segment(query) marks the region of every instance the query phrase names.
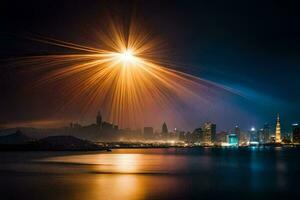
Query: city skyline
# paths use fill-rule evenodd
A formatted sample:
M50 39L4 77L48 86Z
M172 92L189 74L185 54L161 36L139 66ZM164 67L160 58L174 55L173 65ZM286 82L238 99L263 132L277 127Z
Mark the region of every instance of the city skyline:
M102 121L102 120L106 121L115 125L119 125L117 124L106 120L104 116L101 113L101 111L97 111L96 123L94 119L88 120L69 120L69 119L61 121L37 121L19 122L13 123L9 125L4 125L0 126L0 128L4 129L19 128L25 127L30 128L57 128L68 127L70 124L75 123L80 124L84 126L91 124L98 124L98 120ZM272 123L273 122L266 122L262 124L252 124L251 126L247 127L242 127L243 132L244 131L249 131L254 128L258 130L266 125L272 126L271 127L274 133L275 136L276 134L278 119L279 114L275 115L277 116L276 120ZM162 124L166 124L167 120L166 120L161 123L155 125L150 123L140 127L123 127L123 129L141 130L142 129L146 127L151 127L155 130L153 131L158 131L162 128L161 127ZM280 134L289 134L292 132L293 126L294 125L299 123L293 123L291 124L283 124L285 128L285 129L280 128ZM238 127L241 130L241 126L237 123L231 123L232 126L230 126L227 128L221 128L217 127L219 132L225 131L230 132L234 132L234 129ZM189 129L179 128L179 127L175 125L176 126L170 126L172 131L173 130L188 131L192 131L198 126L192 127ZM197 125L201 124L208 123L216 123L213 121L203 121ZM100 120L99 118L100 115Z
M4 135L15 130L24 132L34 138L45 137L53 134L72 135L83 139L87 139L93 141L122 141L126 142L137 141L141 142L150 141L154 141L163 143L172 141L175 142L185 142L191 145L221 146L245 146L252 145L277 144L289 144L293 142L299 143L298 134L298 124L292 124L290 133L281 131L281 127L279 114L277 114L275 126L266 122L263 126L253 126L248 129L242 129L237 125L226 130L217 128L217 124L210 122L199 123L198 126L190 130L186 130L169 127L166 122L161 123L160 129L150 126L146 126L139 128L120 128L118 125L105 120L98 110L94 123L82 124L78 122L71 122L66 126L54 128L43 128L26 126L14 127L3 129L1 134Z

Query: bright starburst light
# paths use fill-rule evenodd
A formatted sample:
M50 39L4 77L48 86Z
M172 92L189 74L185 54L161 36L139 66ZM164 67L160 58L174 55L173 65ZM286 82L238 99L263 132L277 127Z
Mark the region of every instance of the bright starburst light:
M45 87L52 84L56 87L56 91L62 98L63 104L60 108L80 108L83 113L90 113L94 116L97 111L101 109L105 116L105 120L123 127L143 127L147 120L161 120L168 114L169 118L182 120L181 111L190 108L196 112L197 105L210 106L213 102L209 98L217 92L214 88L218 88L218 86L188 74L173 69L177 65L165 59L161 59L160 42L148 34L142 33L138 27L131 23L126 34L122 25L115 23L110 23L105 32L99 34L101 41L96 43L102 46L97 48L40 36L35 36L33 40L70 49L79 52L70 54L35 56L22 59L22 65L28 66L38 72L39 80L37 85Z
M135 55L134 57L132 50L130 49L125 50L124 52L120 53L120 57L123 62L125 63L130 62L134 62L136 60Z

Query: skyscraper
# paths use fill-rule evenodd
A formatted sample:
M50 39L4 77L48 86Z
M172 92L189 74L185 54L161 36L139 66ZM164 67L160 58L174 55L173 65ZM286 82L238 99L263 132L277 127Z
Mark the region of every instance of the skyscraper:
M202 130L203 132L203 140L202 142L206 145L212 145L216 140L216 124L210 123L211 122L208 122L204 123Z
M238 146L238 138L236 134L229 134L228 137L228 142L230 146Z
M168 128L165 122L164 122L162 126L162 129L161 134L162 138L166 140L169 139L169 135L168 132L169 134Z
M279 113L277 116L276 128L275 135L276 143L281 143L281 133L280 122Z
M166 123L164 122L162 126L162 132L163 134L167 134L168 133L168 129Z
M294 124L292 125L293 135L293 143L295 143L300 144L300 125L298 124Z
M99 110L96 118L96 122L97 128L98 126L101 130L102 126L102 117L100 112Z
M238 141L239 144L240 140L240 129L238 125L235 126L234 134L236 134Z
M197 143L200 144L202 137L203 132L201 128L198 128L194 130L190 136L190 142L194 144L196 143L197 145Z
M258 131L256 131L255 127L252 127L250 130L249 134L250 136L250 144L253 145L258 145L259 143L259 136Z

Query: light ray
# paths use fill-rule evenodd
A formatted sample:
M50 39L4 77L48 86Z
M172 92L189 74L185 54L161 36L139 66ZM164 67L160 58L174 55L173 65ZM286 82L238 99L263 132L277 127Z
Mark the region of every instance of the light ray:
M104 112L108 121L117 124L121 127L143 127L147 116L160 116L164 111L172 112L173 117L180 118L180 113L181 107L190 106L192 100L200 104L208 104L212 102L208 97L217 91L212 88L221 88L220 86L203 80L192 75L170 68L174 63L164 59L159 59L161 53L155 49L161 46L159 42L146 34L141 33L137 27L131 24L129 29L129 33L125 34L122 28L112 23L110 26L109 34L100 33L102 49L92 47L41 36L30 37L30 39L47 44L54 45L78 51L79 54L50 55L25 57L20 60L23 65L30 66L33 70L40 71L41 78L35 82L36 86L43 87L49 84L55 84L59 86L58 91L63 96L64 102L64 107L72 107L76 106L82 108L82 112L95 113L100 109Z

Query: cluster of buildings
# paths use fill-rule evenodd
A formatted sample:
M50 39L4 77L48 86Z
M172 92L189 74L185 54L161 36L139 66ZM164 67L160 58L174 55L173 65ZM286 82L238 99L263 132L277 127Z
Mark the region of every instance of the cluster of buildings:
M239 126L235 126L233 130L227 131L216 132L216 124L209 122L204 123L201 127L197 128L191 132L187 132L179 131L175 129L174 132L168 132L167 125L164 123L162 127L161 133L153 133L153 129L150 127L145 127L144 129L145 139L150 139L149 135L157 135L156 139L158 138L163 139L169 141L174 141L183 142L188 145L211 146L238 146L261 145L284 144L300 144L300 124L292 124L292 134L282 134L280 123L280 119L279 114L277 117L275 129L273 130L269 123L264 124L262 128L257 130L257 129L253 127L248 131L241 131Z
M96 120L96 124L92 124L87 126L82 126L77 123L71 123L69 128L67 130L69 134L86 139L100 141L121 141L162 142L183 143L187 145L196 146L242 146L266 144L293 143L300 144L300 125L296 124L292 125L292 135L285 135L281 134L280 119L278 114L275 129L274 131L269 124L265 124L262 128L257 130L253 127L248 131L241 131L239 126L235 126L233 130L227 131L216 132L216 124L209 122L205 123L200 127L191 132L180 131L176 129L172 131L169 130L165 121L162 125L161 130L156 131L151 127L145 127L142 129L131 130L133 129L119 129L118 126L104 121L103 122L101 114L99 111Z
M282 134L281 130L280 121L279 115L278 114L276 124L274 132L270 125L266 123L262 128L257 130L253 127L248 131L244 132L240 130L239 126L235 126L232 131L222 131L216 134L216 125L211 123L206 123L200 128L195 129L192 133L186 133L180 136L180 140L182 140L190 144L198 145L204 145L227 146L238 146L261 145L284 144L300 144L300 125L296 124L292 124L292 134Z

